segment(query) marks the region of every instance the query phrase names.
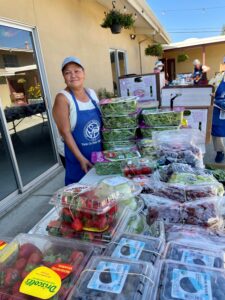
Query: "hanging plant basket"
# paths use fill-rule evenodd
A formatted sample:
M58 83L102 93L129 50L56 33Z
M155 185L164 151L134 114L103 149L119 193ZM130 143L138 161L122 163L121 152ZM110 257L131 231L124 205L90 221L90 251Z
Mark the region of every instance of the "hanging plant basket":
M148 57L149 56L161 57L163 53L163 48L161 44L156 44L154 45L147 45L149 46L145 49L145 53Z
M184 54L179 54L177 57L177 62L179 63L180 62L184 62L189 59L189 56L187 54L183 53Z
M112 34L119 34L121 32L122 28L123 27L119 24L112 24L112 26L110 27Z
M134 25L135 20L132 14L124 14L119 11L115 9L111 9L108 13L107 12L104 19L101 25L101 27L106 28L110 28L112 33L115 34L116 34L120 33L122 28L129 29Z

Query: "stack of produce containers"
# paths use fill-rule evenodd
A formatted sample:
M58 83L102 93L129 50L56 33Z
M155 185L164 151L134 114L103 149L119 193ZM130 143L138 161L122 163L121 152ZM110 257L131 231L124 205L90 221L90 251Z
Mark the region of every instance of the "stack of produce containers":
M126 141L129 145L133 139L134 140L136 136L136 131L138 124L138 118L139 112L137 108L137 97L118 97L120 98L104 99L100 101L100 107L102 115L104 127L102 131L103 139L103 149L109 149L110 143L113 143L112 146L114 150L117 144L121 148L121 141L126 144Z
M43 299L44 294L46 299L55 299L62 300L66 299L69 293L92 255L98 255L97 247L93 247L92 245L75 241L64 240L45 236L26 234L19 234L2 250L0 258L0 276L1 280L0 295L0 299L10 299L14 300L21 299ZM55 271L61 279L61 287L54 282L48 273L48 269ZM32 271L36 273L28 278L28 274ZM39 290L34 287L42 285ZM23 285L21 284L25 278ZM58 285L60 289L57 291Z
M179 129L180 126L182 121L183 115L183 110L173 110L173 111L166 109L159 109L155 111L149 110L143 110L142 112L142 116L144 123L140 125L140 130L143 138L152 138L152 133L155 132L167 130L174 130Z

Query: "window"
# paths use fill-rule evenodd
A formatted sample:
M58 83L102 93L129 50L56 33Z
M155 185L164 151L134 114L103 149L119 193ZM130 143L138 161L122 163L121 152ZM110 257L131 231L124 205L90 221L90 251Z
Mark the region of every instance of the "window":
M119 89L118 91L119 85L118 77L119 79L119 77L127 74L127 56L125 51L113 49L110 49L110 58L112 73L113 85L114 93L115 95L119 95Z
M4 67L17 67L19 66L18 59L16 55L11 55L5 54L4 56L3 54Z

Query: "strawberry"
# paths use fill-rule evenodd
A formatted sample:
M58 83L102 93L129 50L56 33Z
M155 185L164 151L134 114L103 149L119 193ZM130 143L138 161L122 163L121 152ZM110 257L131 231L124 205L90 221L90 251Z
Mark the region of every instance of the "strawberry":
M43 258L43 255L39 252L36 252L32 253L29 257L28 262L27 260L27 264L35 265L40 264Z
M104 229L107 225L107 218L104 216L98 219L100 220L96 221L95 222L95 226L100 230Z
M0 300L9 300L9 291L8 291L4 289L0 289Z
M13 285L12 292L14 294L18 293L20 288L21 282L17 282Z
M11 268L7 268L5 271L4 285L7 287L14 285L14 283L18 281L20 276L19 275L19 271L17 269Z
M26 295L19 292L18 292L14 294L9 298L6 299L9 300L24 300L29 299L29 296L26 296Z
M75 220L74 218L72 225L71 223L71 227L72 227L74 231L82 231L83 227L82 223L77 217Z
M69 261L67 261L71 264L75 264L73 263L80 264L84 257L84 256L83 252L74 250L71 254L69 258Z
M83 240L90 241L94 240L94 233L90 232L85 232L83 236Z
M41 251L34 245L30 243L26 243L22 245L21 245L19 249L19 253L18 256L19 258L23 257L26 258L30 256L33 252L37 252L41 253Z
M72 218L72 211L71 213L70 209L66 208L63 208L62 213L62 219L63 221L68 223L72 223L73 219Z
M151 168L146 166L144 166L144 168L143 166L141 170L142 174L151 174L152 172Z
M19 258L15 263L15 268L20 271L23 270L26 265L27 261L25 258Z

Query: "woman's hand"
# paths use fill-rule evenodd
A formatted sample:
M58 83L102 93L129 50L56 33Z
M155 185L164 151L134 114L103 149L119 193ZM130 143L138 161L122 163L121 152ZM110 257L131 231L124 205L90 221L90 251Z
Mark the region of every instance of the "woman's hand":
M81 169L86 173L94 166L89 162L91 161L88 160L84 157L81 159L80 160Z

